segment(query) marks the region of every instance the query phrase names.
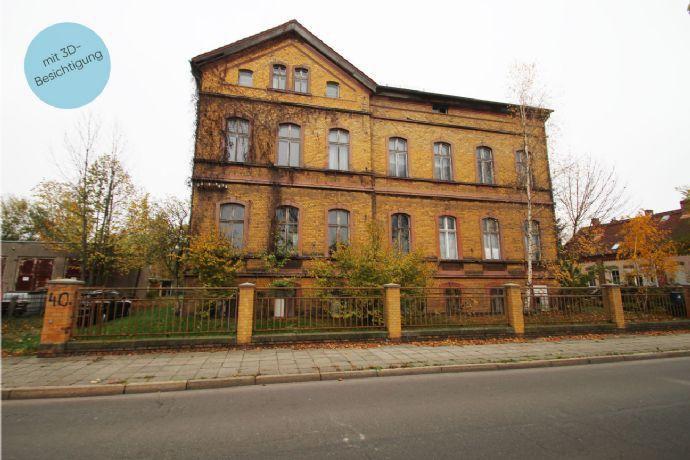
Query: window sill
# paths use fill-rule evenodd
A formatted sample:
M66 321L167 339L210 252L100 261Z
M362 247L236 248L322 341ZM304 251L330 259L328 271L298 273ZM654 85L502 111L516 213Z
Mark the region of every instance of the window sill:
M267 87L267 91L275 92L279 93L297 95L303 96L307 96L311 97L313 93L307 92L300 92L292 90L284 89L280 89L269 87Z

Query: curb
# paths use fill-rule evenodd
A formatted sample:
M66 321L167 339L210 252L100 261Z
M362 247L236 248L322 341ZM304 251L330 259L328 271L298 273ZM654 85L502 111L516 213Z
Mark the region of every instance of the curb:
M379 377L502 370L573 366L582 365L681 357L690 357L690 349L663 352L610 355L556 359L494 363L464 364L376 369L280 375L241 376L212 379L197 379L155 382L144 382L121 384L21 387L2 389L2 400L40 399L121 395L204 389L225 388L243 386L314 381L327 381Z

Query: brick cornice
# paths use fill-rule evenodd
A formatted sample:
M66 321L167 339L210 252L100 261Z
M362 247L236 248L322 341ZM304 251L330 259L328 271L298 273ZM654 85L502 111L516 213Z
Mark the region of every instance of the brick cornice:
M221 98L268 104L282 106L287 106L336 112L361 115L370 117L377 120L391 121L457 129L494 133L516 136L520 136L521 132L506 130L485 128L474 126L450 123L444 123L422 120L403 118L387 117L379 115L374 115L371 111L365 110L357 110L301 103L289 101L265 99L241 95L235 95L203 90L198 93L200 97L203 96L217 98Z
M195 176L191 179L193 185L200 186L207 185L211 187L218 186L222 187L232 184L240 184L271 187L276 186L322 190L334 190L381 195L435 199L462 201L520 204L525 205L527 200L504 197L496 197L441 193L412 190L407 191L373 186L372 187L307 183L291 182L257 178L227 178L223 179ZM540 201L534 200L533 204L541 206L553 206L552 201Z

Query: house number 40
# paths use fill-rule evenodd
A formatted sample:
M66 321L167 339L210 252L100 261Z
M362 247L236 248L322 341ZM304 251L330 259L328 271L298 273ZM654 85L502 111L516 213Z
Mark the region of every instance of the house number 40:
M52 292L49 296L48 300L50 303L51 301L53 306L67 306L69 303L69 293L65 292L63 292L55 296Z

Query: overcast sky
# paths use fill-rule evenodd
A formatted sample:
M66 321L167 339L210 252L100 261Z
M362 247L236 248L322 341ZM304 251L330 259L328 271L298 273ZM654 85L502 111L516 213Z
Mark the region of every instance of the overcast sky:
M188 60L194 56L294 18L380 84L493 100L507 100L507 73L515 61L534 62L549 93L558 132L552 155L587 154L615 165L622 180L628 183L634 204L659 211L677 208L680 197L673 187L690 183L690 19L687 0L545 1L359 2L350 0L337 6L326 2L278 1L189 1L185 3L169 1L55 1L2 0L1 101L2 194L29 195L33 186L43 179L58 178L54 163L65 157L62 147L63 136L86 111L101 117L107 126L116 121L128 140L124 159L136 182L155 196L186 196L192 150L194 108L191 103L193 85ZM87 106L70 111L44 105L30 90L23 74L23 59L29 43L39 31L57 22L80 22L98 33L110 51L112 66L110 80L102 94Z

